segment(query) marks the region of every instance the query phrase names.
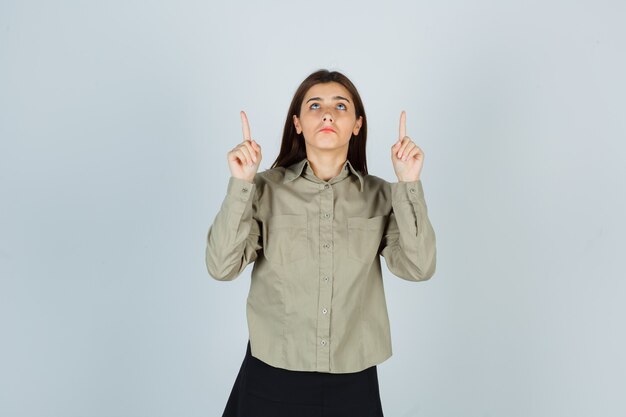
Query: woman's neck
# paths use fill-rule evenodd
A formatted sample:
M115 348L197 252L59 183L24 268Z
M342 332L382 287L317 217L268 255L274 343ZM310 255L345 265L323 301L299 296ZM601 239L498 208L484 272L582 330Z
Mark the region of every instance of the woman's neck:
M338 175L347 158L347 153L343 154L325 155L307 153L307 158L312 169L315 175L322 180L327 181Z

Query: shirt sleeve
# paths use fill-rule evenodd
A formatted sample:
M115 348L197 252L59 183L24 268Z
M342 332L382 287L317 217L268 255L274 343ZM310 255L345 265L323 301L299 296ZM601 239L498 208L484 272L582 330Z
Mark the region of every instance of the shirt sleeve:
M257 259L258 252L262 247L262 238L258 219L255 218L258 200L256 193L258 185L231 176L227 188L227 192L220 209L209 229L207 235L205 259L208 272L212 277L218 280L232 280L239 276L246 266Z
M378 252L384 257L388 268L395 276L411 281L424 281L432 277L436 268L436 240L435 233L428 217L426 204L421 180L416 181L391 183L392 208Z

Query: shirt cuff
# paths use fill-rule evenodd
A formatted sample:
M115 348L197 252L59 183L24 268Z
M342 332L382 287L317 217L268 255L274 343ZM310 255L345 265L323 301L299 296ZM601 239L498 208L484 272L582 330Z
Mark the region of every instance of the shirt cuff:
M256 187L256 184L231 176L228 183L227 190L227 195L232 198L236 199L243 202L247 202L254 195Z
M416 181L400 181L391 183L391 190L392 202L395 201L399 202L402 201L410 201L417 202L424 199L424 193L422 183L420 179Z

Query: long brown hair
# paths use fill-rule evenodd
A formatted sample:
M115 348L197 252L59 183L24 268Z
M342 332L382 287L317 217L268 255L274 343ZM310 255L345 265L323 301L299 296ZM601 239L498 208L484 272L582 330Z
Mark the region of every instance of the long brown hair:
M322 69L314 72L304 79L296 91L291 102L284 127L281 146L278 156L270 168L287 167L305 158L306 150L303 133L297 134L293 121L293 115L300 117L301 105L307 91L313 86L320 83L335 82L339 83L345 87L353 98L357 120L362 115L362 123L358 135L352 134L350 139L347 158L355 169L366 175L367 171L366 154L367 120L361 98L355 86L346 76L339 72Z

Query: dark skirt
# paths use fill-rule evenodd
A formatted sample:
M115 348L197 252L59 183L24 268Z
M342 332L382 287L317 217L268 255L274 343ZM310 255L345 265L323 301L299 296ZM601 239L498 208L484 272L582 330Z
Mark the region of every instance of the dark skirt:
M250 341L248 341L246 354L236 379L222 417L348 417L352 416L365 417L383 417L377 374L377 369L375 365L359 372L351 373L331 373L288 370L271 366L251 355Z

